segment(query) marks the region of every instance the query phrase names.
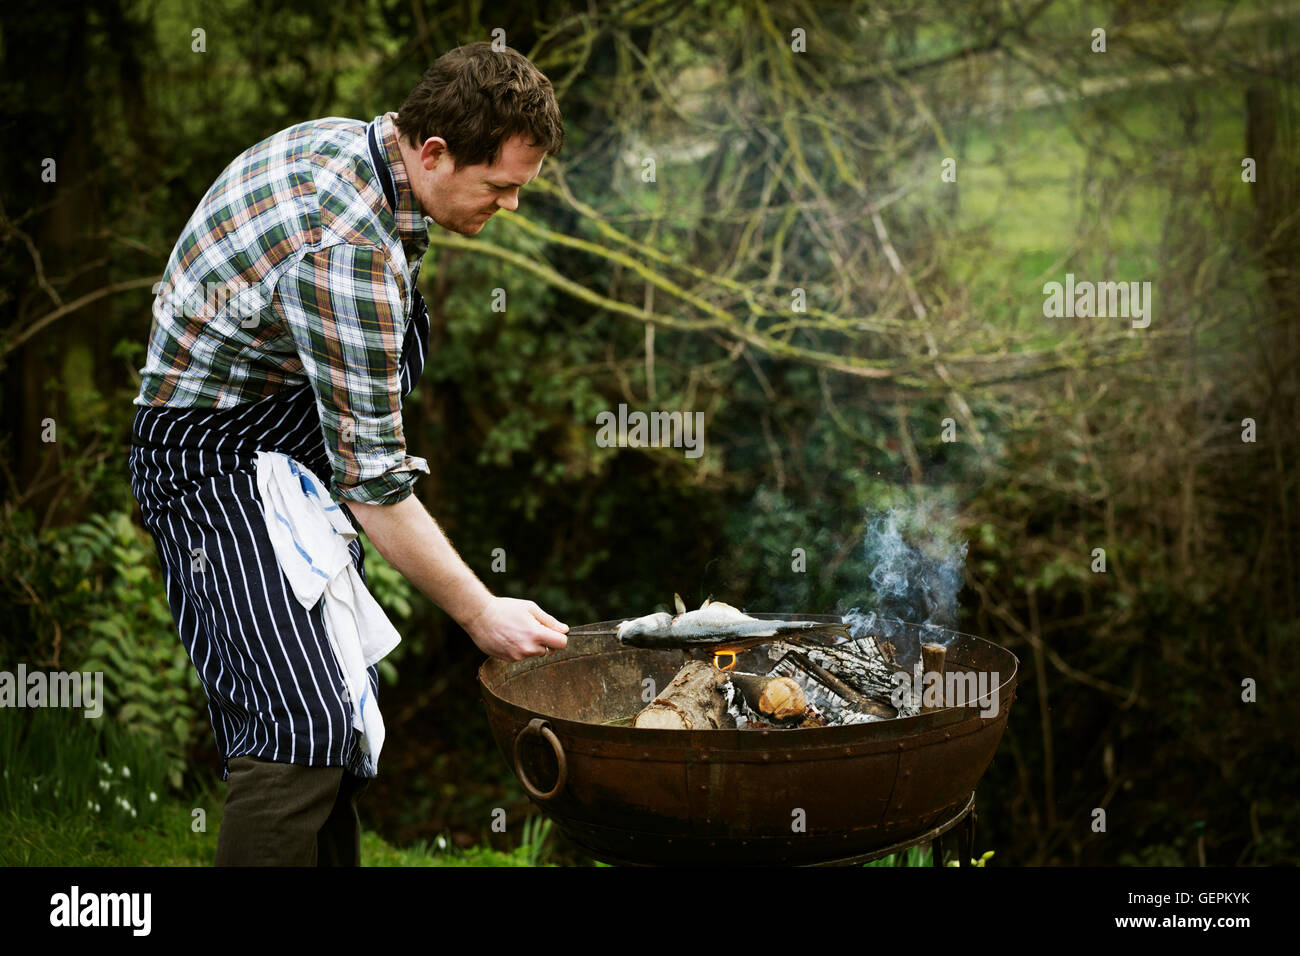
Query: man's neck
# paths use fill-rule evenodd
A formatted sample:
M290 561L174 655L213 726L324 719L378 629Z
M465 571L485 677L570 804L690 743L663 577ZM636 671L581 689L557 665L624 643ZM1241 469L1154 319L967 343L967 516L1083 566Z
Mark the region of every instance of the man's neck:
M381 116L382 145L397 194L393 211L400 239L409 260L422 259L428 245L428 219L420 192L426 176L418 152L402 135L395 122L395 114L390 112Z
M420 158L420 153L409 144L405 136L399 130L397 140L399 149L411 191L421 215L428 216L415 186L417 176L424 171Z

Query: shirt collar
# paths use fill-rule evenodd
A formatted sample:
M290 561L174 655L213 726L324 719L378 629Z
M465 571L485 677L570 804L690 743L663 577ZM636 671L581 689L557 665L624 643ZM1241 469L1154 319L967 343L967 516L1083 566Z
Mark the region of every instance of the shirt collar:
M429 244L427 229L430 222L422 213L415 198L398 143L398 131L394 121L395 114L390 112L379 117L379 135L380 148L389 166L398 200L397 208L394 212L398 233L409 262L414 268L421 262Z

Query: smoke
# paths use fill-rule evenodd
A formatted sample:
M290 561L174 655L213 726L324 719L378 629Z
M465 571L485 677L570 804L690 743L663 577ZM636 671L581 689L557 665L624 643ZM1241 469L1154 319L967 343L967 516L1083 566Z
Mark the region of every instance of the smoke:
M914 626L908 629L922 639L947 644L957 623L958 596L963 587L967 542L955 536L955 517L951 510L935 502L917 502L876 515L869 520L863 552L873 590L864 607L855 607L843 618L854 640L874 632L890 636L899 628L887 622L892 618Z
M917 515L894 509L870 523L865 545L867 561L872 568L869 577L874 586L878 602L876 609L880 614L908 621L954 627L957 617L957 596L964 584L964 570L967 547L966 541L945 541L938 533L931 531L923 537L916 536ZM903 535L909 524L913 526L912 541Z

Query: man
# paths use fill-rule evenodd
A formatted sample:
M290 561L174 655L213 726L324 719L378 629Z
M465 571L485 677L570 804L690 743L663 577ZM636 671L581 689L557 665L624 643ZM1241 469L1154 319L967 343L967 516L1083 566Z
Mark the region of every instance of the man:
M412 491L417 472L429 466L406 452L400 405L423 369L429 320L416 284L431 222L466 236L478 233L498 208L516 209L519 191L562 146L563 125L550 83L523 55L479 42L450 51L424 74L399 111L363 123L334 117L285 129L236 157L204 196L172 252L158 294L132 434L131 483L164 568L169 605L204 688L229 791L218 841L217 864L357 865L360 835L354 800L373 774L353 729L345 679L331 651L320 604L306 610L293 599L267 537L254 465L258 451L277 451L307 466L348 510L387 561L451 615L487 655L514 661L565 646L567 627L530 601L493 596L465 564ZM364 581L363 551L355 539L348 548ZM377 673L368 667L370 694L377 694Z

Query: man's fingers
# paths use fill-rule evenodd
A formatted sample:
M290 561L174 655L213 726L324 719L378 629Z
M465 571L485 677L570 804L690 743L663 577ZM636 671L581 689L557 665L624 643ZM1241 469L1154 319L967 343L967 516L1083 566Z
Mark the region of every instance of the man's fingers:
M562 632L568 630L568 625L561 622L556 618L541 608L534 602L529 601L529 608L535 618L548 627Z
M567 645L567 636L552 629L547 628L541 630L537 635L538 643L545 649L564 649Z
M494 644L501 650L496 654L489 654L511 662L517 662L533 656L543 655L552 650L563 650L567 645L567 626L540 608L535 602L512 599L501 599L503 612L495 623L493 638L484 638L489 645Z

